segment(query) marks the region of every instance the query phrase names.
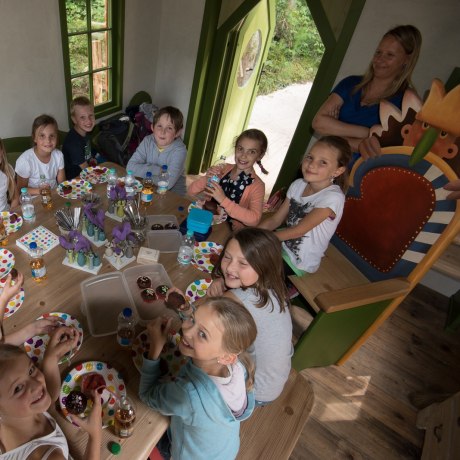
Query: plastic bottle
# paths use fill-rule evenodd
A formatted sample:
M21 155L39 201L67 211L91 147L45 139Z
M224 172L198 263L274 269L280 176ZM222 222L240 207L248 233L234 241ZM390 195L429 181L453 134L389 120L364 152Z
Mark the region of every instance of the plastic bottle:
M218 172L214 173L213 176L208 179L208 184L209 186L211 182L219 182L221 177L222 177L224 166L225 168L225 163L226 157L222 155L213 163L212 168L214 169L218 168Z
M125 188L127 197L134 197L135 193L134 189L135 179L133 174L131 170L128 170L125 179Z
M142 205L146 207L151 205L153 198L154 189L153 188L153 183L152 174L151 172L147 172L145 178L143 182L143 187L141 195L141 201Z
M131 308L127 307L121 311L118 317L117 340L119 344L123 347L131 347L135 336L135 324L136 322Z
M133 433L136 416L135 406L131 400L128 396L121 396L118 400L116 405L116 409L114 419L114 429L116 436L123 438L130 437Z
M118 177L117 174L116 170L115 168L111 168L109 171L107 182L107 197L110 198L110 190L114 187L116 186Z
M32 201L32 197L29 195L28 190L25 186L24 188L21 188L21 193L20 200L22 212L24 220L29 221L34 220L35 216L35 210L34 205Z
M41 174L40 177L39 187L42 203L43 208L48 209L52 209L53 205L50 185L49 185L44 174Z
M162 169L158 178L157 193L160 195L165 195L168 190L169 186L169 174L167 165L162 165Z
M2 217L0 217L0 246L6 246L8 243L8 236L6 228Z
M29 244L30 252L30 261L29 263L34 281L39 282L44 281L47 277L47 272L43 256L43 250L39 247L38 247L36 242L32 242Z
M183 237L182 243L179 249L178 253L178 257L177 259L180 264L185 265L189 265L193 257L193 252L195 240L194 238L194 234L192 230L187 230L187 233Z

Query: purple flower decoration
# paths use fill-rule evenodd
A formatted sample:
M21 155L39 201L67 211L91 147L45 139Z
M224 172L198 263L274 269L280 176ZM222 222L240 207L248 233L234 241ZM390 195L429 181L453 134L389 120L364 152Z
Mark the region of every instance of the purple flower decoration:
M103 230L104 226L105 214L103 210L101 209L99 209L95 217L96 226L102 230Z
M73 248L73 243L72 241L68 241L65 237L65 236L60 235L62 236L59 236L59 240L60 244L64 249L68 250L72 250Z
M89 252L91 249L91 245L88 239L82 235L80 235L80 236L76 242L75 245L74 250L78 252L78 251Z
M131 231L131 227L129 222L124 222L120 225L115 227L114 228L112 232L113 239L116 245L122 241L126 240L126 239L128 235Z
M113 201L122 200L126 200L127 196L126 195L126 190L124 186L116 185L116 186L111 188L109 192L109 198Z
M64 249L69 250L88 252L91 251L91 245L88 239L83 236L80 232L74 230L69 232L68 239L63 236L59 236L59 240L60 244Z

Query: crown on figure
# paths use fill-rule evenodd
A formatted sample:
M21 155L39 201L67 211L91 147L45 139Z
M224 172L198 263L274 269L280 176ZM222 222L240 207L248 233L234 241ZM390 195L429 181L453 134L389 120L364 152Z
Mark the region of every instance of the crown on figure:
M431 89L427 99L420 110L416 115L416 119L454 135L455 136L460 136L460 85L458 85L446 94L444 86L440 80L435 78L432 83Z

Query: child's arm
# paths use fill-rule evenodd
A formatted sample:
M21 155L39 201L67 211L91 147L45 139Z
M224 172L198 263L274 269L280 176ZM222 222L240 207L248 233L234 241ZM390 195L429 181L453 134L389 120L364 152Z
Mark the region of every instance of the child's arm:
M224 295L224 294L227 290L224 279L222 278L218 278L214 279L206 292L206 297L215 297Z
M151 321L147 325L147 332L149 337L150 345L149 350L147 354L148 359L153 360L158 360L161 352L167 340L168 334L171 326L172 318L158 317Z
M131 170L135 176L143 178L149 170L152 172L152 164L148 162L149 154L150 153L148 148L149 144L153 149L154 147L153 142L148 142L149 136L147 136L139 145L136 150L131 157L126 167L126 170Z
M14 181L13 195L9 198L11 199L10 208L12 208L12 209L18 206L19 204L19 193L17 184Z
M35 188L31 187L28 186L29 182L29 178L24 178L17 174L17 185L19 190L25 187L28 189L28 193L31 195L38 195L41 193L40 192L39 188Z
M168 161L164 163L168 166L169 180L169 184L168 189L171 189L182 175L184 171L184 165L187 153L186 147L182 143L178 145L170 155ZM159 174L161 173L161 166L159 166L158 172L154 172L154 181L155 185L158 185ZM160 164L161 162L161 155L160 157Z
M101 397L97 391L93 390L91 395L93 402L93 406L90 415L86 418L83 419L77 416L70 414L69 415L73 423L81 428L90 435L86 448L84 458L88 460L99 460L100 456L102 433L102 414Z
M45 353L42 365L42 370L45 378L47 389L53 401L55 401L59 395L59 391L61 384L59 369L58 365L61 358L77 346L79 335L77 330L72 327L63 326L55 329L51 334Z
M336 215L330 208L315 208L298 222L295 226L288 227L276 232L276 235L280 241L284 241L293 239L298 238L303 236L312 229L328 218Z
M23 283L23 275L19 272L17 278L14 284L11 283L12 279L11 274L8 274L3 290L0 295L0 321L3 321L6 306L11 298L18 294L20 290Z
M38 335L49 334L57 327L61 327L60 319L57 317L49 317L40 320L34 321L14 332L10 333L6 336L6 343L13 344L11 345L21 346L24 342L30 338Z
M57 175L57 183L59 184L66 180L65 171L65 169L63 168L61 169L59 169Z
M266 219L262 221L262 223L258 225L258 229L259 228L270 230L274 230L285 223L289 210L290 202L289 198L286 198L276 212Z
M202 192L206 187L208 178L206 177L208 176L201 176L201 177L194 181L190 184L187 190L187 193L192 196Z

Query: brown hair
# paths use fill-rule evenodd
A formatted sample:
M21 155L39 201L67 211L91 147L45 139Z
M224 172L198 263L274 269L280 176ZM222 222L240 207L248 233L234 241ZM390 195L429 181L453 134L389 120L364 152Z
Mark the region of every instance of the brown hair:
M154 113L152 125L155 126L161 117L161 116L165 114L169 116L175 128L176 132L180 131L183 127L183 116L182 112L178 109L169 105L158 110Z
M70 115L73 116L75 115L75 110L76 106L89 107L93 108L94 109L93 103L90 101L88 97L84 96L76 96L72 101L70 105Z
M399 92L403 92L408 88L414 88L411 80L413 71L418 59L422 42L422 37L420 32L414 25L400 25L386 32L382 38L393 37L400 43L406 53L409 57L408 63L404 67L401 73L380 97L380 100L390 97ZM361 82L353 88L353 92L357 92L360 88L364 90L373 78L374 74L372 59L368 68Z
M266 153L268 146L268 141L266 136L261 130L255 129L248 129L244 131L238 136L237 136L234 142L235 149L237 145L241 139L246 138L259 142L259 146L260 152L262 156ZM263 166L260 159L257 162L257 163L263 174L268 174L268 172Z
M269 296L269 290L273 291L274 297L278 300L280 311L284 312L286 307L289 306L289 299L284 279L284 271L281 250L281 244L274 232L263 229L247 227L237 231L227 240L212 274L218 277L223 277L221 266L221 261L224 254L229 243L233 238L237 241L245 258L258 275L258 279L253 286L245 286L244 288L254 288L257 292L259 299L256 307L260 308L266 305L270 301L273 311L275 307Z
M58 135L58 126L57 122L54 117L53 117L49 115L43 114L37 117L36 117L34 121L33 120L32 131L32 140L34 143L35 134L36 136L36 131L41 127L45 127L49 125L50 125L54 126L56 130L56 134Z
M26 355L25 351L18 347L10 344L2 343L0 346L0 375L4 374L8 366L9 361L16 358L20 356Z
M14 170L8 162L7 155L4 144L2 139L0 137L0 169L7 177L8 182L7 193L7 198L10 203L14 195L16 185L15 184L15 174Z
M345 171L334 179L334 183L338 185L345 194L348 190L349 182L348 165L351 159L352 155L352 151L350 146L348 142L343 138L339 136L334 136L330 135L321 137L316 143L323 143L336 150L338 154L337 157L338 167L345 167ZM310 151L307 151L302 158L302 163L305 159L309 155Z
M249 354L246 351L252 344L255 340L257 333L257 328L253 317L243 305L228 297L215 297L208 300L201 305L211 306L216 313L223 327L222 345L226 352L238 355L239 359L245 367L247 372L246 387L248 391L252 389L254 383L255 365Z

